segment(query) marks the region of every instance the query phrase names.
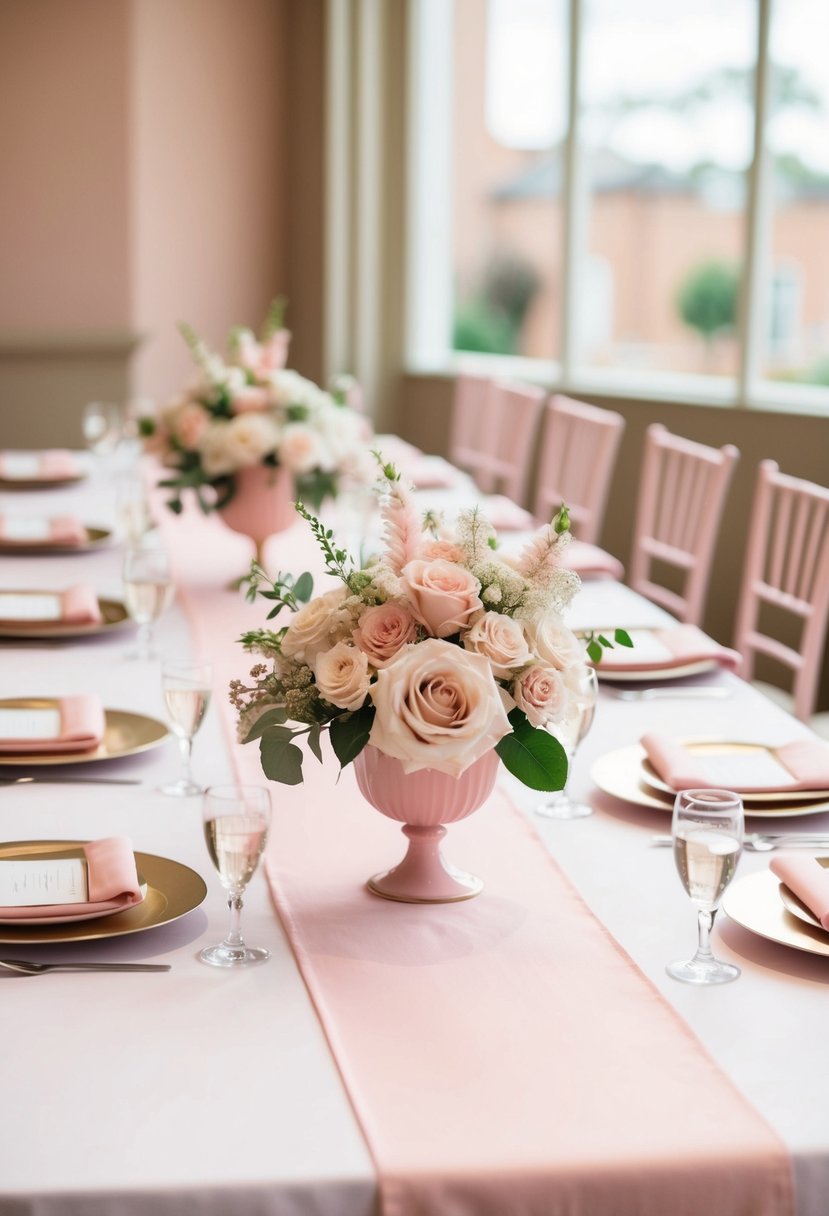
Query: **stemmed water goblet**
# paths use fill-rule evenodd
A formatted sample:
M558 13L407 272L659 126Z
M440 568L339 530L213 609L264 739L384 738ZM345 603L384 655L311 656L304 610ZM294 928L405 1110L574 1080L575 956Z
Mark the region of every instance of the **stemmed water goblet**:
M561 733L560 740L567 755L568 766L567 777L563 789L555 793L547 800L536 807L536 813L544 817L562 820L586 817L592 814L592 807L586 803L573 800L568 792L573 764L578 746L587 734L593 722L598 696L598 683L595 670L591 667L586 667L581 678L576 700L576 711Z
M675 979L692 984L720 984L736 979L741 972L738 966L715 959L710 949L710 934L721 897L734 875L742 849L744 822L743 804L739 795L730 791L714 789L691 790L677 793L673 810L672 833L675 864L684 888L697 910L698 928L698 947L692 959L667 965L667 973Z
M147 660L155 657L152 645L153 624L170 604L173 594L172 578L168 558L162 549L137 545L127 549L124 560L123 575L126 608L130 616L140 627L136 650L127 654L127 658Z
M119 408L113 404L93 401L86 404L83 410L81 422L83 436L88 448L100 461L103 469L107 460L115 450L121 435L122 421Z
M209 663L183 660L164 660L162 664L162 689L168 718L171 728L179 743L183 761L183 772L181 778L160 787L162 793L172 796L190 796L202 793L202 787L193 780L191 765L193 740L202 723L210 701L212 680L212 669Z
M203 825L208 852L228 895L230 921L228 934L221 943L204 949L198 954L201 960L214 966L237 967L265 961L271 956L266 948L246 946L241 931L242 896L255 870L265 846L271 816L270 793L264 786L214 786L205 791L203 802Z

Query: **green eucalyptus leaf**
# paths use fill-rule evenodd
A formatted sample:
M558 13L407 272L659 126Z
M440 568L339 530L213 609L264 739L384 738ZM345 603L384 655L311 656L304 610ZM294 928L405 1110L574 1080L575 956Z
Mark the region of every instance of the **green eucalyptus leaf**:
M616 643L622 646L633 648L634 644L628 633L623 629L616 629L614 633L614 639Z
M329 730L332 747L342 768L356 757L367 743L376 711L374 705L365 705L353 713L343 715L332 720Z
M310 600L313 590L313 576L307 571L299 576L294 587L295 598L306 604Z
M288 785L296 785L302 783L302 769L303 755L301 749L294 744L287 742L283 739L266 734L260 739L260 752L262 769L268 779Z
M598 664L602 658L602 648L598 641L592 640L587 644L587 653L592 662Z
M514 719L515 710L509 715L514 731L500 740L495 749L506 768L526 786L541 791L550 792L562 790L566 781L568 766L566 754L560 742L545 730L532 727L524 715Z
M315 725L310 728L307 738L309 748L321 764L323 761L321 747L320 743L321 729L320 725Z

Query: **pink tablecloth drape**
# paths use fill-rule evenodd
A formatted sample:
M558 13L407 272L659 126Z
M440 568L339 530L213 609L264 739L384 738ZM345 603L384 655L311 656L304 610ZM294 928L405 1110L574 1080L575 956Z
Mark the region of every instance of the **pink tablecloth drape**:
M416 906L384 902L365 891L365 878L399 861L405 844L397 826L367 807L347 769L338 782L333 755L322 768L308 756L304 785L272 788L275 812L266 865L273 895L376 1165L384 1216L549 1216L556 1212L601 1216L739 1216L786 1216L793 1211L789 1162L784 1147L581 900L524 817L498 792L480 812L451 828L444 848L450 860L484 878L482 896L456 905ZM244 605L222 588L244 563L239 539L189 516L163 524L198 645L211 655L221 678L245 675L247 658L233 640L244 630L264 623L265 607ZM271 566L296 572L316 563L307 532L299 525L270 543ZM233 746L237 772L246 781L262 782L256 745ZM235 726L229 705L226 724L231 737ZM207 525L211 562L205 562Z

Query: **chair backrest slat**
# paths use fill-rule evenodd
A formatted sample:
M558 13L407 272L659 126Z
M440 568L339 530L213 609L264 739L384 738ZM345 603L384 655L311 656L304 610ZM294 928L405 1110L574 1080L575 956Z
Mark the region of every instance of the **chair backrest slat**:
M735 646L743 656L743 673L748 680L753 674L755 653L769 654L793 670L794 712L806 722L814 710L829 617L829 489L781 473L775 461L765 460L759 466L735 631ZM760 607L765 602L787 611L800 635L798 645L790 646L766 631L772 628L760 622Z
M653 424L647 429L635 523L630 586L676 614L685 622L700 624L715 546L728 488L739 453L732 444L716 449L671 434L663 425ZM683 574L681 591L662 586L651 567L653 557L676 566Z
M610 484L625 424L621 414L556 394L546 407L533 513L540 522L548 522L563 502L569 507L572 531L576 538L587 543L597 543L604 518Z
M523 506L538 419L545 396L544 390L534 386L473 376L461 375L457 381L450 438L450 460L471 474L479 489L484 493L501 492Z

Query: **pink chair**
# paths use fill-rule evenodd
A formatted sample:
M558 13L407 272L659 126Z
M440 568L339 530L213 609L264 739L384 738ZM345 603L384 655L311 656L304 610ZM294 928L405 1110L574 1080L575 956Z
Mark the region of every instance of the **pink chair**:
M780 473L775 461L764 460L759 468L736 624L735 646L743 657L742 676L751 680L756 654L768 655L793 671L794 714L800 719L808 722L814 710L829 617L829 489ZM763 613L764 606L778 612L782 623L795 620L800 634L799 646L789 646L769 635Z
M473 378L463 377L464 383L459 382L453 417L453 426L450 459L472 475L479 489L486 493L501 493L523 506L538 420L545 395L544 390L533 386L498 380L488 382L484 389L469 382Z
M637 591L669 611L685 623L700 624L709 580L714 550L727 492L739 452L732 444L716 449L673 435L661 424L653 424L647 428L634 533L630 585ZM672 572L678 571L682 590L677 592L664 584L671 577L659 567L670 567Z
M548 522L564 502L569 510L573 535L581 542L597 544L603 522L610 483L626 421L620 414L556 394L547 405L539 464L534 513L539 522Z

